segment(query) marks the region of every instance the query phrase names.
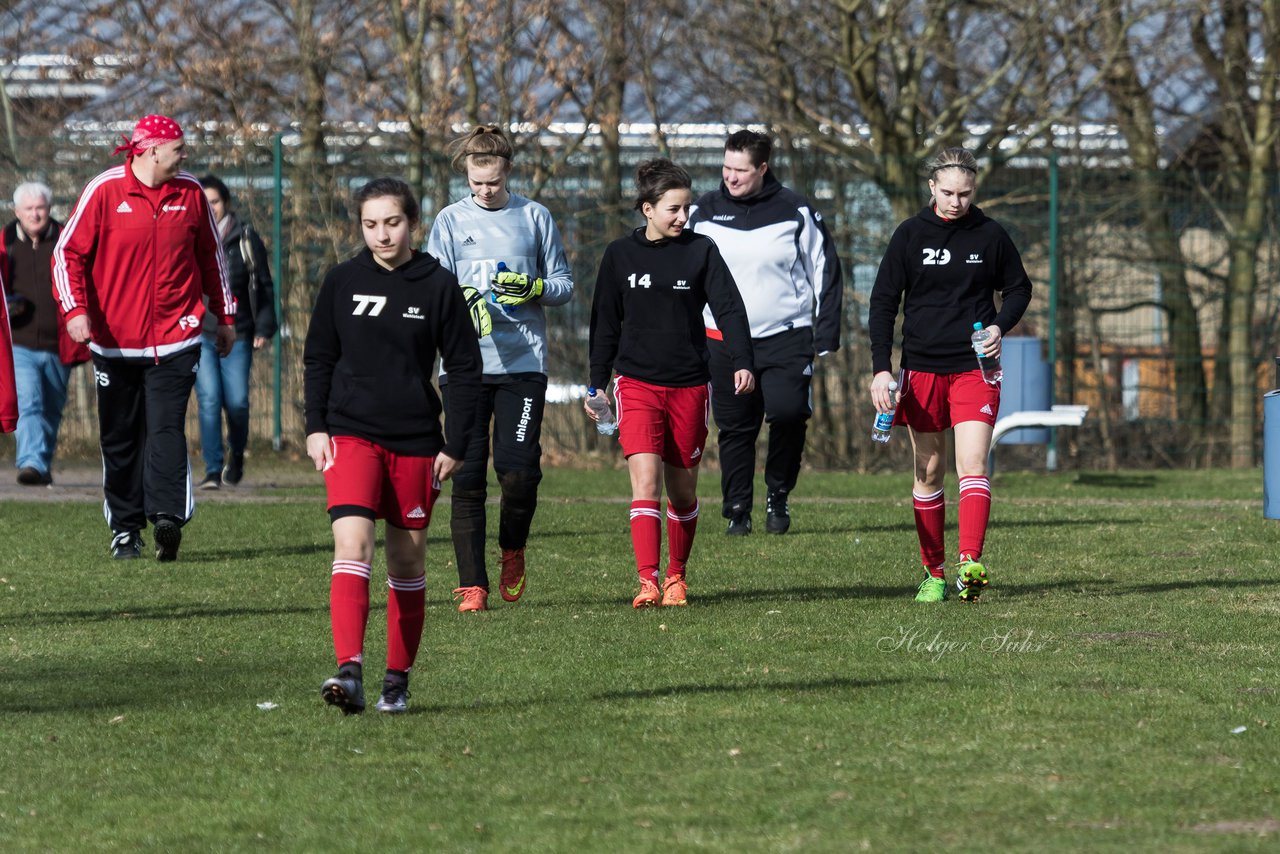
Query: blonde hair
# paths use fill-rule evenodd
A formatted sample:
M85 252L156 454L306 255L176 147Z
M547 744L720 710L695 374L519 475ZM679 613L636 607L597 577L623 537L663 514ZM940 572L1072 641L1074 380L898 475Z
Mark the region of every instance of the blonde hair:
M926 162L925 169L930 180L935 180L938 172L951 168L958 168L967 172L976 178L978 171L978 165L976 157L969 150L959 147L953 147L945 149Z
M457 139L450 145L452 167L458 174L466 175L468 163L484 168L498 164L502 165L505 171L509 170L514 153L513 148L498 125L477 125L467 134Z

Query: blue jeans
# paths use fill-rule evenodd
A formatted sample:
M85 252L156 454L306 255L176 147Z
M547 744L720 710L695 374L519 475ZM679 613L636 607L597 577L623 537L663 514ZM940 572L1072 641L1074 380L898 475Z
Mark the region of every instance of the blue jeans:
M249 435L249 381L253 354L252 341L237 337L230 353L224 357L217 356L214 336L205 333L201 347L201 355L195 386L198 408L202 454L207 474L222 474L225 460L222 433L222 413L225 408L227 427L227 444L232 454L243 454Z
M58 353L34 350L14 345L13 351L16 386L19 405L19 419L16 431L16 464L18 468L31 467L46 475L50 472L63 410L67 397L70 368L61 363Z

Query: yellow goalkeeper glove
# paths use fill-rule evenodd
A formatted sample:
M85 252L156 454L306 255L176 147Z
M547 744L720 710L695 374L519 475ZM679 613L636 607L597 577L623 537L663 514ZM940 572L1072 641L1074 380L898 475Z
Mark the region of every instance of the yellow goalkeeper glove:
M500 271L492 279L492 284L495 302L505 306L516 306L542 295L544 288L544 281L540 278L532 278L526 274L507 271Z
M477 335L480 339L487 336L492 332L492 319L483 297L475 287L463 285L462 289L467 308Z

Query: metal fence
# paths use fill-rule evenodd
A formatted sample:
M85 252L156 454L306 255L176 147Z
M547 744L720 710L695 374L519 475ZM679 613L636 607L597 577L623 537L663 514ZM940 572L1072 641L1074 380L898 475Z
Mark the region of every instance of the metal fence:
M1046 157L1009 164L980 181L978 204L1008 229L1036 286L1032 306L1013 335L1034 337L1052 365L1053 402L1090 404L1086 426L1057 436L1056 459L1063 466L1149 465L1180 466L1226 461L1213 453L1214 437L1227 430L1227 417L1212 389L1225 378L1219 345L1227 258L1224 222L1235 201L1215 188L1214 175L1161 175L1162 199L1195 301L1202 367L1215 405L1201 424L1185 423L1177 414L1161 258L1152 257L1131 173L1070 158ZM403 142L396 135L348 133L332 137L325 163L301 168L288 138L191 138L190 172L220 175L236 196L233 207L249 217L273 251L282 330L271 349L260 351L254 364L251 439L255 450L299 453L303 443L301 355L311 306L325 269L358 249L360 238L346 201L352 188L379 174L404 174ZM815 365L814 406L806 462L822 469L869 470L904 466L910 453L906 441L874 446L868 435L873 412L867 394L870 364L865 331L868 299L881 254L896 223L887 194L847 163L804 148L772 164L780 178L813 198L835 234L845 271L844 346ZM547 310L552 390L584 384L588 375L587 330L596 266L606 243L618 235L618 211L602 208L596 154L589 145L547 183L537 197L556 215L574 273L578 293L570 304ZM111 138L96 132L28 142L24 168L0 164L0 189L37 177L55 189L54 216L64 220L84 183L110 163ZM1253 367L1259 389L1272 383L1270 360L1277 348L1276 176L1271 176L1271 203L1257 264L1259 280L1253 315ZM552 460L617 462L612 445L591 429L576 402L548 405L543 435L544 452ZM67 452L89 451L97 440L90 371L77 369L65 417L62 443ZM719 184L720 137L673 138L673 157L692 171L697 193ZM1044 466L1044 445L1001 450L1004 466ZM624 147L624 169L657 152L649 140L638 137ZM461 179L454 178L446 197L457 199L466 192ZM520 159L510 184L517 193L523 188ZM197 434L193 401L188 427L194 445ZM922 205L928 196L921 176L917 195ZM424 228L434 211L424 209Z

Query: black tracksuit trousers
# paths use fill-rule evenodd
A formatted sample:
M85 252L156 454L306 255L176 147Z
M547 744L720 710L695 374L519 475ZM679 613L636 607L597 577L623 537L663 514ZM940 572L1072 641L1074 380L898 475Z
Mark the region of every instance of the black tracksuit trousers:
M789 492L794 489L800 468L808 421L812 413L810 390L814 353L812 329L805 327L752 341L756 368L756 389L749 395L734 395L733 368L727 347L720 341L708 340L712 381L712 404L717 427L723 503L722 514L725 518L751 512L753 505L753 480L756 462L756 444L763 422L770 424L765 465L765 483L770 492Z
M157 361L107 358L93 354L104 473L105 514L113 534L141 531L163 513L184 524L194 510L185 428L187 407L199 362L200 346L195 346Z

